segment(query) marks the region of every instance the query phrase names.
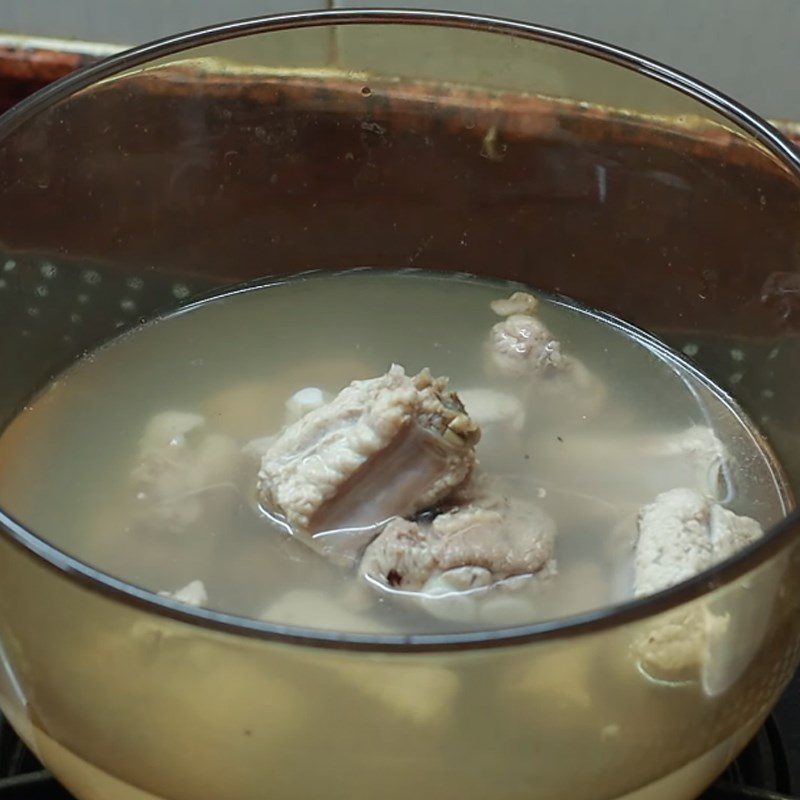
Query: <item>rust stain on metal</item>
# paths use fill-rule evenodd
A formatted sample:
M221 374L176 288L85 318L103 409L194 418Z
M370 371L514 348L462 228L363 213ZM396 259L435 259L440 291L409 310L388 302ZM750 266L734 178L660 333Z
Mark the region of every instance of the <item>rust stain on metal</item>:
M655 117L566 99L371 76L369 80L337 74L259 74L208 69L186 68L131 74L72 98L67 111L71 125L47 127L52 164L26 138L15 141L5 163L10 186L0 206L0 237L21 250L32 246L131 265L168 259L173 268L207 274L223 269L229 281L261 277L266 268L289 272L311 268L362 265L451 269L515 278L592 302L653 330L748 330L765 339L786 328L786 306L796 298L785 281L764 287L763 272L792 269L779 258L794 240L800 202L780 163L733 128L698 118ZM34 87L81 64L81 55L0 51L0 86ZM64 212L64 197L81 198L81 212L93 225L75 225ZM49 191L43 194L27 167L31 154L48 173ZM177 245L162 253L153 249L153 229L168 230ZM800 144L800 125L780 122L779 129ZM633 275L624 297L612 288ZM194 125L190 147L184 134L187 119ZM264 237L264 220L282 235ZM36 203L36 226L23 211ZM75 156L68 162L56 156L64 151ZM86 131L103 130L87 142Z
M0 112L6 110L29 95L81 67L94 62L98 58L79 52L66 52L41 48L0 46Z

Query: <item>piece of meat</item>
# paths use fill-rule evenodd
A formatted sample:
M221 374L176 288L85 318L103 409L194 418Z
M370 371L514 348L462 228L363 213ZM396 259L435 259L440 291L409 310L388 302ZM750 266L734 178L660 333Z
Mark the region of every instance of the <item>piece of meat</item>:
M408 592L426 593L434 587L439 594L442 586L459 592L489 586L517 576L533 576L552 566L553 545L555 526L551 519L534 505L513 502L498 496L491 505L468 505L437 516L431 521L392 520L367 548L361 561L360 574L373 585Z
M319 535L316 543L325 549L334 537L324 533L345 530L369 530L391 518L409 516L422 509L433 507L468 479L476 463L475 446L481 434L455 393L448 391L446 378L433 378L426 369L414 377L407 376L401 366L393 365L387 374L370 380L353 382L332 401L306 415L283 431L264 454L259 475L259 500L267 511L284 519L296 534Z
M588 414L596 410L604 401L606 393L602 384L579 359L563 352L561 344L536 314L538 302L533 296L522 292L516 292L507 299L495 301L491 304L492 311L505 319L493 325L485 346L486 373L492 378L524 383L528 399L537 399L548 404L558 402L563 416L565 403L571 413Z
M520 399L508 393L489 388L478 387L459 391L460 398L470 416L485 434L487 427L505 427L514 432L518 432L523 428L525 420L525 410Z
M366 550L359 568L361 576L369 585L399 594L408 602L415 602L433 616L453 622L491 626L517 624L530 620L535 612L534 599L528 591L519 591L554 574L553 544L555 525L546 514L533 505L512 502L496 494L485 494L485 484L479 483L473 490L473 503L457 507L430 520L392 520Z
M725 590L712 594L657 618L650 630L636 638L631 649L641 672L659 683L683 684L689 682L697 683L707 697L717 697L728 691L752 665L759 653L763 653L764 640L770 633L776 605L781 603L787 564L785 560L778 558L766 562L740 579L726 585Z
M286 423L291 424L295 423L308 413L321 407L331 401L332 397L321 389L316 387L306 387L295 392L286 402Z
M536 315L538 301L531 294L516 291L507 299L493 301L490 305L493 312L504 319L493 326L486 344L487 364L491 372L500 377L518 379L544 375L548 371L552 373L561 368L564 360L560 344Z
M537 298L530 294L525 292L514 292L508 298L496 300L490 303L490 308L496 315L504 317L509 317L513 315L524 315L531 316L535 314L539 304Z
M694 576L725 559L760 537L763 532L759 523L749 517L739 516L693 489L677 488L658 495L653 503L646 505L640 510L637 527L634 589L636 596L652 594Z
M332 395L316 387L306 387L293 393L285 403L285 425L290 425L298 421L308 413L321 407L332 400ZM278 433L256 437L246 442L241 451L244 458L251 462L255 462L258 468L269 449L278 437Z
M669 683L699 682L708 668L711 655L724 639L729 627L729 616L714 614L705 605L695 604L668 617L660 624L633 642L632 653L643 673L655 681Z
M503 377L518 379L536 377L550 377L562 368L564 359L560 344L541 321L533 316L521 314L513 314L492 327L487 345L488 362L491 370Z
M175 591L161 591L158 595L173 599L180 603L196 607L205 606L208 601L208 595L204 583L200 580L194 580L185 586Z
M433 574L437 567L436 552L430 533L430 526L412 521L398 518L389 522L384 529L366 549L360 564L360 573L369 580L383 586L408 589L420 589L428 578Z
M140 440L137 461L131 472L138 507L136 518L141 525L167 532L182 532L199 519L218 498L220 490L232 497L240 457L238 445L228 436L208 432L205 418L197 414L177 411L167 411L155 415L148 423Z
M440 550L439 567L445 571L464 566L482 567L490 572L495 580L518 575L534 574L540 571L552 557L555 526L551 519L536 506L526 503L512 502L500 496L491 505L469 506L436 517L431 525L435 533L446 545Z

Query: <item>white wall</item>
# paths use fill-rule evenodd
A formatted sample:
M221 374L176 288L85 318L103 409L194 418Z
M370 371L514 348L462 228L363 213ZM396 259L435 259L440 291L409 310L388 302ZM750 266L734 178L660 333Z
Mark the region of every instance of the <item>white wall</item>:
M800 120L800 0L490 0L256 0L0 0L0 30L37 35L79 38L85 40L132 44L215 22L284 10L325 7L330 3L346 7L382 6L433 7L475 11L528 20L593 36L632 49L686 71L738 99L765 116Z

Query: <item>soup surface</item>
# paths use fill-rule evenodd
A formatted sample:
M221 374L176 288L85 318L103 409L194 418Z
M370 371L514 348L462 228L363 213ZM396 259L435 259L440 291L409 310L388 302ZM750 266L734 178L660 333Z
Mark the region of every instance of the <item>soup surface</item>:
M559 298L540 296L536 314L566 353L585 367L588 380L536 394L528 385L499 377L486 366L486 340L498 319L489 304L525 287L462 275L359 270L338 274L312 274L289 281L234 290L151 322L91 353L57 378L31 402L0 438L0 504L56 547L119 578L152 591L178 593L178 600L267 621L333 630L411 634L502 627L571 615L628 599L633 595L638 516L660 493L688 486L766 527L782 518L787 501L778 470L766 445L739 408L692 367L652 339L612 319ZM383 376L396 363L410 376L428 367L434 376L445 375L481 431L476 474L486 477L503 497L522 504L532 526L548 519L555 529L547 571L518 585L434 599L364 579L356 565L323 556L259 501L259 472L264 448L310 405L332 398L352 381ZM156 463L183 469L172 484L148 491L152 454L163 444L167 454ZM723 448L724 458L701 452L709 437Z

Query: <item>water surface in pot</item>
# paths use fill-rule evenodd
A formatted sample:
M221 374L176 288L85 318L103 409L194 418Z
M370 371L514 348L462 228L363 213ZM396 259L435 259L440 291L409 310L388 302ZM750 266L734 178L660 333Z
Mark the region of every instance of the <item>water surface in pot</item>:
M158 593L194 585L199 592L179 593L178 598L223 611L279 623L358 632L440 633L529 623L593 609L631 598L637 513L661 492L687 486L712 494L734 512L753 517L765 528L782 518L788 502L779 471L763 438L728 396L655 340L613 319L559 298L542 295L536 314L557 339L559 356L581 366L542 393L497 372L487 360L487 336L498 322L489 305L521 286L456 274L356 270L332 275L319 274L227 292L134 330L84 357L34 399L0 439L7 467L0 472L3 505L58 547L111 574ZM482 429L478 467L519 510L526 526L555 525L553 554L542 574L499 591L470 590L453 602L455 591L433 583L422 604L396 580L379 587L351 563L343 565L320 556L257 505L256 492L263 441L269 443L309 395L329 399L351 381L383 374L394 361L413 373L426 368L444 375ZM713 432L726 451L724 463L704 459L696 432Z

